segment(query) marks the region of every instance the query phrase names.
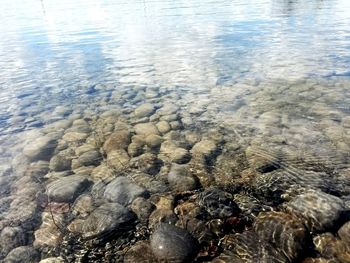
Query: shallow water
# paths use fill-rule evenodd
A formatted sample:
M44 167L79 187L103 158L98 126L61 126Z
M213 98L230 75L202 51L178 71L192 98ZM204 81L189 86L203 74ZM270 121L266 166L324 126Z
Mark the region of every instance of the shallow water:
M348 228L340 228L349 220L350 182L350 6L347 0L291 1L282 0L228 1L96 1L3 0L0 4L2 12L0 19L0 224L1 236L0 261L15 262L11 258L44 258L61 256L64 262L111 261L142 262L145 258L152 262L165 256L154 247L161 239L156 231L159 221L175 224L191 233L200 245L181 249L170 261L195 260L199 262L215 260L230 262L299 262L307 258L330 258L339 262L350 262L350 236ZM261 228L278 235L273 241ZM304 231L293 231L294 227L301 224ZM250 240L254 239L262 241L260 248ZM331 256L323 247L332 247ZM282 243L289 238L297 241ZM119 216L122 223L114 223ZM58 248L62 241L65 248Z

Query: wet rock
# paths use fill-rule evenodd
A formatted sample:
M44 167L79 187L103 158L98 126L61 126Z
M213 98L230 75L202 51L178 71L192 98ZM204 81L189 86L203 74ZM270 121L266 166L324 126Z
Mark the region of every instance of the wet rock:
M162 162L160 159L158 159L156 155L151 153L146 153L136 157L132 158L130 161L130 167L136 169L141 172L147 173L153 175L157 174L161 168Z
M268 212L264 213L260 213L256 220L254 224L254 231L258 234L259 238L263 240L272 244L279 250L291 261L297 259L304 247L306 243L308 236L307 231L301 221L296 217L286 213L280 212Z
M151 229L153 229L160 223L170 224L174 224L178 221L178 217L177 217L172 209L164 208L158 208L152 212L149 217L148 223L148 227Z
M318 258L308 258L304 259L301 263L337 263L337 260L332 259Z
M192 155L195 156L200 156L209 157L214 154L217 150L218 149L216 144L214 141L210 140L204 139L194 145L191 151Z
M117 178L107 185L106 190L105 188L104 196L107 200L112 202L116 202L125 206L131 204L133 200L140 196L142 196L146 195L146 190L138 185L132 182L129 178L125 177L117 177Z
M129 144L128 149L128 153L131 157L135 157L141 155L143 152L143 148L144 144L142 143L131 142L133 143Z
M350 246L350 221L349 221L343 225L338 231L338 235L341 239L342 240L345 242L347 242Z
M109 153L107 157L107 165L108 165L114 168L117 172L120 171L126 170L128 167L130 158L126 151L122 149L118 149L120 150L114 150L110 152Z
M196 188L198 184L196 179L190 173L188 165L186 165L172 164L171 169L168 175L168 181L171 188L172 189L176 191L187 191L196 189Z
M280 252L275 249L272 245L267 242L260 240L259 236L255 232L251 231L246 231L241 234L230 235L225 237L223 242L224 250L220 255L220 256L214 259L213 262L218 263L222 262L253 263L257 262L266 263L284 263L289 262L287 258Z
M52 258L47 258L40 261L39 263L65 263L64 259L61 257L50 257Z
M194 238L185 230L181 228L172 225L166 224L160 224L156 229L152 235L150 239L151 247L154 254L159 260L164 260L172 262L184 262L189 261L195 257L198 251L198 241Z
M235 201L242 212L242 214L252 220L255 220L255 216L256 218L260 212L272 211L273 208L262 204L259 200L253 197L246 194L235 194L233 199Z
M106 141L103 146L103 150L107 153L107 156L111 151L121 149L126 149L130 143L130 139L131 137L130 132L121 130L123 131L117 131L112 134L111 135Z
M76 217L84 218L88 216L94 209L95 208L94 203L93 197L89 194L85 194L80 196L75 200L75 201L72 207L72 214Z
M137 216L141 223L142 222L147 222L148 219L150 215L155 208L155 206L148 200L142 197L137 197L132 203L130 208L132 209L132 210Z
M308 190L308 191L294 198L289 202L285 206L287 211L298 216L299 217L303 218L305 224L310 231L323 231L333 227L335 222L338 220L342 212L345 209L343 201L339 198L335 196L316 190Z
M67 142L71 143L76 142L81 142L85 140L88 136L88 133L80 132L70 131L72 132L68 132L61 138Z
M187 149L181 148L179 147L171 141L164 141L161 146L160 151L160 156L166 161L173 162L181 164L187 163L191 158L191 156Z
M154 134L150 134L152 135L148 135L145 139L146 144L151 148L156 148L160 146L162 142L162 137Z
M94 168L91 174L92 179L95 181L102 180L106 182L110 182L115 177L115 173L112 167L109 166L104 162L98 166Z
M46 175L49 171L50 170L49 166L49 162L45 161L39 161L37 162L31 163L27 168L25 175L28 176L35 178L40 179Z
M350 245L345 242L334 237L333 234L329 233L325 233L318 235L313 238L313 242L316 250L321 256L327 259L333 259L335 262L344 263L350 262Z
M71 168L71 159L61 155L56 155L51 158L49 166L50 170L58 172L68 170Z
M96 150L92 150L84 153L80 156L79 156L78 160L79 166L88 166L93 165L91 166L97 165L101 162L102 158L101 154L97 151Z
M155 106L153 104L149 103L146 103L136 108L134 112L135 116L139 118L148 117L153 114L155 110Z
M152 134L159 135L159 132L156 126L152 123L139 123L141 124L136 124L134 127L136 134L147 136Z
M124 262L127 263L133 263L137 262L152 263L157 261L157 260L153 254L149 243L145 241L140 241L135 244L136 245L131 246L129 250L126 253L124 258Z
M63 234L64 225L63 224L63 215L61 214L55 213L51 211L52 212L43 212L42 215L42 223L39 229L37 229L34 233L35 240L34 241L33 245L38 248L39 247L55 247L59 245L61 241L61 238Z
M11 250L17 247L26 245L27 238L22 228L20 227L6 227L2 229L0 236L0 258L2 258L2 256L6 256Z
M238 214L240 210L237 205L233 200L233 197L228 193L216 188L209 188L200 193L197 200L198 204L213 218L222 218L229 217L233 215Z
M39 254L33 247L27 246L21 246L14 249L8 254L4 260L4 263L37 263L39 260Z
M84 143L84 144L74 149L75 153L75 155L79 156L87 152L91 151L96 150L96 146L92 145L93 144Z
M175 114L179 109L179 107L173 104L167 103L164 106L158 110L157 111L158 114L164 116L164 115L168 115Z
M157 123L156 126L158 129L160 133L164 134L170 131L171 129L171 128L168 122L166 121L161 121Z
M0 196L2 196L10 193L11 185L11 183L13 179L9 177L1 176L0 177Z
M50 199L50 201L61 202L69 202L67 203L74 201L77 196L84 190L89 186L89 182L86 177L79 175L73 175L65 177L52 182L47 185L47 192Z
M67 227L70 231L81 234L83 238L88 239L95 238L99 238L107 234L115 232L122 232L128 230L132 228L135 222L136 216L128 209L117 203L106 203L97 208L85 219L76 219Z
M35 139L24 147L23 152L26 157L32 161L41 160L49 160L57 144L57 141L55 137L47 136L43 136L36 139Z
M149 175L151 174L141 173L137 172L131 176L131 179L138 183L138 184L146 189L147 189L148 192L153 193L162 193L170 190L169 189L169 188L163 180L159 180L156 178L152 176Z

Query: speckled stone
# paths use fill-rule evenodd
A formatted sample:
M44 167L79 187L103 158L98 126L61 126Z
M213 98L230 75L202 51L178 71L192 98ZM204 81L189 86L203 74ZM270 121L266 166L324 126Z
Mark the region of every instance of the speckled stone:
M8 254L4 260L4 263L37 263L39 260L39 254L33 247L27 246L21 246L14 249Z
M285 205L286 210L293 214L297 215L298 217L302 218L305 224L310 231L323 231L333 227L336 220L338 220L343 210L345 210L343 201L339 198L335 196L316 190L309 190L302 194L297 196Z
M190 235L187 231L181 228L168 224L160 224L156 229L150 238L151 246L153 252L159 260L165 260L171 262L182 262L189 261L194 258L198 251L198 244L197 240Z

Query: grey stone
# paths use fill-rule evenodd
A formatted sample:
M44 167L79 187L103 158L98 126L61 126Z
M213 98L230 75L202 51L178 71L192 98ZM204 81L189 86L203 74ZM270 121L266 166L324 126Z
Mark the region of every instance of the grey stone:
M337 197L323 192L318 190L309 190L302 194L297 196L285 205L286 210L304 220L305 224L310 231L323 231L333 227L335 222L338 220L343 210L345 210L344 203L341 199Z
M152 134L159 135L159 132L156 126L152 123L139 123L141 124L136 124L134 127L136 134L147 136Z
M71 159L61 155L56 155L51 158L49 166L50 170L58 172L68 170L71 168Z
M92 150L87 152L86 152L79 156L78 161L82 166L97 165L101 162L102 158L101 154L97 151L96 150Z
M130 210L117 203L105 203L100 206L93 211L86 219L76 219L67 227L70 231L81 234L83 238L87 239L98 238L102 237L107 234L114 232L122 232L128 230L132 228L135 222L136 217L134 213Z
M14 249L8 254L4 260L4 263L36 263L38 262L40 257L38 252L32 247L28 246L21 246Z
M140 196L142 196L146 194L146 190L138 185L134 183L129 179L126 177L118 177L108 184L106 188L104 193L104 197L109 201L118 203L125 206L131 204L134 199Z
M198 241L193 237L185 230L181 228L168 224L161 223L156 229L152 235L150 239L151 246L152 250L156 257L160 260L164 260L170 262L190 262L196 255L198 251Z
M149 103L145 103L135 109L134 114L135 112L135 116L139 118L148 117L153 114L153 113L155 110L155 108L153 104Z
M197 182L195 178L190 173L188 165L183 165L175 164L176 163L172 164L171 169L168 175L168 181L171 188L176 191L183 191L194 190L197 186Z
M55 137L49 136L43 136L36 139L28 144L24 147L23 152L26 157L32 161L41 160L49 160L54 150L57 145L57 141Z
M6 256L11 250L17 247L26 245L26 241L27 239L25 234L22 228L20 227L6 227L2 229L0 236L0 250L1 254Z
M131 136L129 131L119 130L121 131L117 131L110 135L110 136L106 141L103 146L103 149L107 154L114 150L122 149L126 149L130 143L130 140Z
M83 176L79 175L73 175L65 177L52 182L47 185L47 192L50 199L50 201L61 202L70 202L74 201L77 196L87 187L89 186L89 182L87 178Z

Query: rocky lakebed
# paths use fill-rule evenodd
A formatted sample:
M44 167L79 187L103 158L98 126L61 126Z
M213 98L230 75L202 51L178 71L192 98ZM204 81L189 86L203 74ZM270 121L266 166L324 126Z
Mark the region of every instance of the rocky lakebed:
M13 122L1 138L2 156L0 183L0 261L6 263L40 262L45 263L72 262L230 262L273 263L277 262L328 263L350 263L350 140L349 81L340 82L329 79L266 83L250 81L235 84L231 87L219 86L205 90L152 87L143 86L121 89L96 85L94 89L102 89L98 103L90 100L90 91L82 95L82 104L58 106L38 115L39 105L26 105L26 112L34 112L29 118L16 111L11 118ZM18 122L25 126L17 127Z

